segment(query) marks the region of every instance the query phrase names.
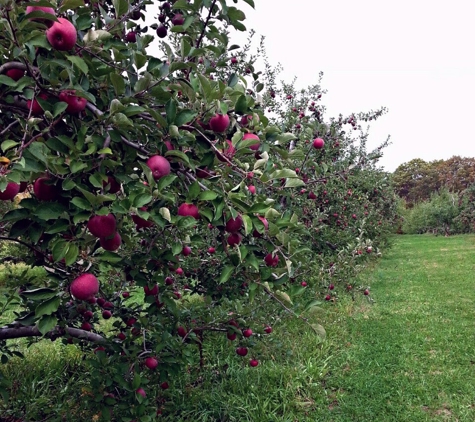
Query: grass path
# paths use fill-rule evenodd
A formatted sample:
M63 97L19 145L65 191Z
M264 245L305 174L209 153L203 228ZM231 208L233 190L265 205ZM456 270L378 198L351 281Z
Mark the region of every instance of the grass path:
M347 344L331 365L334 369L325 382L326 391L333 391L335 398L328 414L317 411L316 420L347 421L475 421L475 238L471 236L437 237L415 236L397 237L396 244L377 265L374 269L364 273L376 303L346 318Z

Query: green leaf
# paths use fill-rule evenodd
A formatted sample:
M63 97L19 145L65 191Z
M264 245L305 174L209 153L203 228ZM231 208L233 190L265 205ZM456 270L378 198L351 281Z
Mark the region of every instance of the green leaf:
M122 261L123 259L123 257L116 253L107 251L97 256L97 259L103 261L105 261L111 263L117 263Z
M51 298L57 295L57 291L49 288L37 288L39 289L28 290L21 293L22 296L26 296L28 299L33 300L43 300Z
M6 140L4 141L3 141L0 147L3 152L4 150L4 152L11 148L16 147L14 146L19 145L19 142L18 142L11 140Z
M198 182L196 181L193 183L192 183L188 189L187 198L190 202L191 201L197 198L201 191L201 189Z
M237 100L235 104L235 112L239 114L245 114L248 109L248 105L247 100L245 95L240 95Z
M77 56L67 56L67 59L72 63L78 67L86 76L87 74L89 69L86 63L81 57Z
M35 310L35 314L38 318L39 317L43 315L50 315L58 310L60 303L60 298L57 296L55 296L38 305Z
M167 119L167 121L169 125L174 123L177 111L177 105L175 99L171 99L166 103L165 107Z
M284 187L289 188L304 186L305 186L305 183L303 181L303 180L296 178L287 178Z
M181 110L177 115L174 121L174 122L177 126L181 126L190 122L198 115L194 112L190 110Z
M201 200L213 200L217 198L218 196L219 195L215 192L211 191L203 191L205 192L201 192L198 197Z
M230 265L226 266L225 267L222 273L221 273L219 281L219 284L222 284L229 280L229 279L234 271L235 267L233 266L228 266Z
M58 219L63 213L67 211L67 208L63 205L59 203L53 202L48 203L41 203L36 209L34 213L39 219L45 220Z
M324 327L322 325L318 324L311 324L312 327L315 331L317 335L323 339L327 338L326 337L326 331Z
M71 265L76 262L79 253L79 249L77 245L72 243L70 243L68 250L65 256L65 262L67 266Z
M189 165L190 164L188 156L184 153L180 151L176 150L170 150L165 153L165 157L175 157L179 159Z
M124 78L120 75L116 73L112 73L109 75L111 80L112 85L114 88L115 94L118 96L123 95L125 92L125 85Z
M65 111L68 106L68 104L62 101L60 101L53 105L53 117L57 117L58 116Z
M75 10L76 8L85 6L84 0L64 0L61 5L60 9L58 9L62 12L66 12L68 10Z
M83 198L79 197L74 197L70 202L77 207L84 210L92 210L92 206L91 205L88 201Z
M58 240L54 245L52 249L53 261L57 262L64 258L69 248L69 243L64 240Z
M129 4L127 0L112 0L113 5L115 10L115 14L117 19L122 17L128 10L129 8Z
M152 195L148 194L140 194L134 198L133 205L133 206L138 208L142 207L147 204L151 202L153 199Z
M44 335L50 331L56 326L58 322L56 317L51 315L45 315L38 321L37 326L42 335Z
M157 189L161 191L173 183L177 177L176 175L168 175L161 178L160 179L157 184Z
M230 87L233 87L238 83L239 79L236 73L233 73L229 76L227 85Z
M251 218L247 215L242 215L245 231L246 236L251 232L252 228L253 227Z

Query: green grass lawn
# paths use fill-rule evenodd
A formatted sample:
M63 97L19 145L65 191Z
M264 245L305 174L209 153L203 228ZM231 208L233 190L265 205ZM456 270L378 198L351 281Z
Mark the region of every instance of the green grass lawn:
M236 357L233 345L222 338L206 349L206 370L200 373L190 369L171 382L172 387L164 392L163 416L157 420L178 421L240 421L272 422L359 421L475 421L475 311L475 236L436 237L430 236L402 236L396 238L394 246L373 266L367 269L353 285L371 286L371 301L358 293L355 302L346 294L336 304L326 303L309 317L310 322L322 324L328 333L323 342L304 322L286 316L273 324L274 332L245 358ZM87 376L73 347L47 342L45 346L37 345L28 353L26 362L13 361L7 365L7 376L21 381L13 398L21 403L27 401L32 410L41 405L59 409L72 405L67 400L75 399L75 412L70 412L67 421L92 420L78 407L82 388L87 382ZM257 368L248 367L249 357L257 356L260 362ZM0 415L10 406L0 401ZM44 383L42 388L33 388L32 383Z

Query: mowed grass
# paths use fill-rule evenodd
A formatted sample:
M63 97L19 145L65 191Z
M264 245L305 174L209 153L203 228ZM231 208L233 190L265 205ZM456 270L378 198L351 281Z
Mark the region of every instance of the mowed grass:
M401 236L396 238L393 248L351 283L355 286L371 286L371 300L358 293L354 302L345 293L337 303L326 303L308 317L310 322L324 325L327 335L324 342L301 320L285 316L276 321L270 321L275 331L263 342L259 342L246 358L238 357L234 351L236 346L221 336L213 342L205 340L205 369L200 372L191 367L170 382L171 388L165 391L154 389L153 394L161 395L162 415L156 420L223 422L227 421L298 422L330 421L335 422L372 421L475 421L475 236L438 237L428 236ZM27 364L16 359L7 365L7 375L21 381L13 395L18 410L26 400L29 406L28 421L37 420L36 408L50 409L63 421L64 409L72 408L67 421L91 420L93 415L80 408L81 388L87 385L87 373L73 347L43 341L33 348L34 354L27 353ZM259 366L253 369L247 365L251 356L259 359ZM7 410L9 405L0 401L0 409ZM25 416L18 411L15 416Z
M346 345L333 365L332 373L326 378L326 387L337 394L330 412L317 411L318 420L341 421L475 421L475 238L471 236L436 237L428 236L403 236L397 238L395 245L376 266L362 275L362 282L370 285L375 302L372 306L364 307L345 319L347 334Z

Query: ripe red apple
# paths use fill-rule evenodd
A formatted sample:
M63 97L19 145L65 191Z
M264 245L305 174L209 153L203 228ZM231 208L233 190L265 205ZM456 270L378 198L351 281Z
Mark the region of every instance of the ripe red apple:
M178 327L177 332L178 335L183 338L187 335L187 330L183 326L179 326L181 327Z
M279 259L278 255L272 256L272 253L270 253L265 256L264 260L267 266L271 267L275 267L278 265Z
M100 244L102 248L108 251L115 251L120 247L121 243L121 237L117 231L112 237L101 237L100 240Z
M196 219L199 219L200 217L199 213L198 208L195 204L184 203L179 206L178 211L178 215L186 217L186 216L190 216Z
M58 50L63 51L71 50L74 46L77 40L77 33L76 29L72 23L68 20L64 18L58 18L58 21L53 23L51 27L46 30L46 36L48 41L54 49Z
M240 356L246 356L248 353L248 349L245 347L239 347L236 349L236 353Z
M368 289L365 289L364 294L365 295L369 295L370 293Z
M334 290L334 287L336 287L332 284L330 284L328 288L330 289L328 290Z
M156 358L152 357L149 357L145 359L145 365L148 369L152 370L156 369L158 365L158 361Z
M184 272L182 268L177 268L175 271L176 274L181 276L182 274L183 276Z
M251 359L249 363L250 366L253 367L259 366L257 365L259 364L258 360L255 359Z
M165 284L168 285L173 285L174 283L174 281L172 277L166 277L165 280Z
M117 336L119 340L123 341L124 340L126 339L126 335L122 332L120 332Z
M26 10L26 14L29 14L36 11L42 11L42 12L54 15L56 15L55 11L54 9L49 7L35 6L27 6Z
M3 192L0 192L0 200L11 200L19 193L20 189L20 185L16 183L12 182L9 182Z
M128 326L132 326L137 322L136 318L130 317L132 318L128 318L127 322L126 320L126 325Z
M356 214L352 214L352 218L355 219L357 219L357 215Z
M228 332L227 334L227 338L231 341L233 341L237 338L237 334L234 332Z
M136 393L140 395L144 398L146 397L146 393L143 388L138 388L136 391Z
M98 298L96 302L98 303L96 304L100 307L104 307L103 306L106 302L107 301L103 298L101 297L99 298Z
M6 73L6 75L15 81L17 81L23 77L25 72L23 70L19 69L9 69Z
M71 283L70 288L70 293L77 299L82 300L86 300L93 296L97 294L99 290L99 282L97 278L92 274L88 273L84 273L78 277Z
M91 320L94 315L92 311L88 310L89 311L84 312L83 317L85 321Z
M169 388L169 386L168 382L164 381L166 382L162 382L160 385L161 388L165 390Z
M307 282L303 281L302 280L301 285L302 287L306 287L307 286Z
M253 333L252 329L249 328L247 329L242 330L243 336L247 338L251 337Z
M88 322L83 322L81 325L81 329L85 331L91 331L92 329L92 325Z
M113 309L114 307L113 303L109 301L107 301L101 306L105 309Z
M212 131L219 133L223 133L224 132L228 129L230 122L229 116L226 114L218 114L218 113L210 119L209 124L210 127Z
M157 284L156 284L151 288L147 287L149 286L144 286L144 292L146 296L154 296L158 294L159 290L159 288Z
M122 293L122 297L125 298L125 299L130 297L130 293L127 291L126 291Z
M135 31L129 31L125 36L125 41L128 42L135 43L136 41L136 35L137 35Z
M240 244L242 238L240 234L236 233L231 233L233 234L230 234L227 240L227 242L231 247Z
M110 193L114 194L119 192L121 190L121 186L119 182L118 183L116 179L109 175L108 180L103 182L103 188Z
M273 333L271 332L273 331L271 326L266 326L264 330L267 334Z
M66 112L70 114L77 114L85 109L87 104L87 99L85 98L79 97L75 95L76 90L65 90L61 92L58 96L59 100L68 104L67 109L66 107Z
M252 185L251 185L247 187L249 188L248 189L250 193L254 195L255 193L256 195L256 187Z
M243 140L254 140L259 141L249 146L250 149L256 151L259 149L260 143L260 139L257 135L249 133L247 133L243 135Z
M31 115L35 116L39 116L44 114L44 111L35 97L33 100L27 100L27 107L29 111L31 108ZM41 93L40 95L39 93L39 98L46 100L48 97L45 93Z
M210 247L209 249L208 247L208 253L213 254L217 251L216 250L214 247Z
M226 140L228 147L221 152L217 152L217 157L220 161L225 162L228 160L232 160L232 159L236 152L236 148L233 145L231 140Z
M317 199L317 197L314 192L310 192L308 195L308 199L315 200Z
M87 228L93 236L100 238L108 238L112 236L116 233L116 218L111 214L106 215L95 215L90 218L87 224Z
M328 294L325 296L325 300L327 301L331 300L331 296L332 295Z
M172 24L175 25L183 25L185 21L185 19L183 15L179 13L176 13L171 20Z
M167 35L167 27L165 25L161 24L162 25L159 25L156 31L157 36L160 38L165 38Z
M185 256L189 256L190 255L192 251L191 247L187 246L184 246L182 250L182 254Z
M103 310L102 315L103 318L105 319L109 319L113 316L112 315L111 311L107 310Z
M56 199L60 196L59 189L54 185L53 185L48 177L41 177L34 182L33 189L35 195L39 201L52 201Z
M315 138L313 142L313 147L316 149L322 149L324 146L324 140L320 138Z
M234 233L240 230L243 224L243 220L240 214L239 216L239 213L235 219L231 217L227 222L225 228L226 226L226 231L230 233Z
M154 155L147 160L147 166L151 169L153 178L157 180L166 175L170 174L170 164L168 160L164 157L159 155Z

